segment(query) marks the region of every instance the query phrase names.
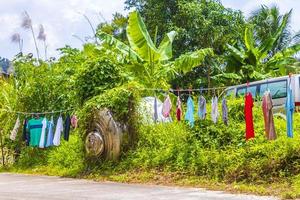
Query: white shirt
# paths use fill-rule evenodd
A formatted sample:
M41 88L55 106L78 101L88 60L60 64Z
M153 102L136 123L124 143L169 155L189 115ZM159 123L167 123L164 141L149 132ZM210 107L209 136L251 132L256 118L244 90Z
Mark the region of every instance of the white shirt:
M217 123L218 117L218 99L216 96L212 98L212 108L211 113L212 121L215 123Z
M45 146L45 138L46 134L45 134L47 126L47 120L45 117L42 122L42 130L39 144L39 148L44 148Z
M60 144L61 133L63 132L63 121L61 116L60 116L57 121L55 132L53 140L53 144L56 146L59 146Z

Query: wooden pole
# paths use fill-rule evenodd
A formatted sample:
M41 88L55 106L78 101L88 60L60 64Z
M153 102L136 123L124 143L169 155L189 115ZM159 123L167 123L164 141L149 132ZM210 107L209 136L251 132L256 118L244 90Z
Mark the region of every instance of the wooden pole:
M2 129L0 129L0 142L1 148L2 160L2 164L5 168L5 162L4 153L3 138Z

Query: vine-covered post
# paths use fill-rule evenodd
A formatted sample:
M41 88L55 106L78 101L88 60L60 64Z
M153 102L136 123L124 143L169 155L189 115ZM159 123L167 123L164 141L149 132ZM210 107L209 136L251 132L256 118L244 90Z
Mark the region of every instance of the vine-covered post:
M2 165L5 166L4 149L3 143L3 139L2 135L3 137L2 130L1 128L0 130L0 143L1 147L2 161Z

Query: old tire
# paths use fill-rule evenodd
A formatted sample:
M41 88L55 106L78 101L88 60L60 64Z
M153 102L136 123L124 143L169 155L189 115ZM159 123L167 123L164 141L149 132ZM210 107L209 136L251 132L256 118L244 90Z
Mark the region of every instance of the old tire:
M91 157L101 158L109 160L117 160L119 157L121 152L122 136L122 130L117 122L113 118L111 112L107 109L102 109L95 112L92 120L90 123L85 142L86 151L88 156Z

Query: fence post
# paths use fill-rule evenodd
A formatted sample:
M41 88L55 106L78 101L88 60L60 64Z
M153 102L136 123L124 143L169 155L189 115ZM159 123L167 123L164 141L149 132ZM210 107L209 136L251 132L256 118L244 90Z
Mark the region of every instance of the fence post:
M1 127L0 129L0 141L1 149L2 159L2 163L3 167L5 167L5 163L4 152L3 140L3 136L2 132L3 134Z

